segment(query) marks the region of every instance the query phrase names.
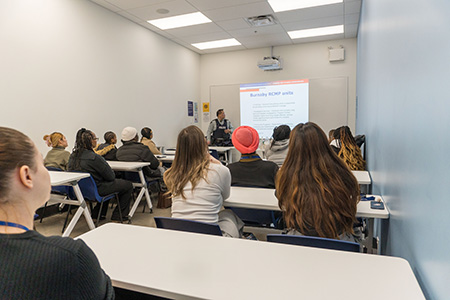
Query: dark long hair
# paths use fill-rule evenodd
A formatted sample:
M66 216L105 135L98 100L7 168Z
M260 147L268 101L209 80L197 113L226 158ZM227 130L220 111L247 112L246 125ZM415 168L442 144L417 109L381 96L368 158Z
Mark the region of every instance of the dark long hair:
M329 145L325 134L317 124L310 122L304 124L299 124L291 131L289 150L285 161L276 178L276 194L279 201L279 205L283 212L286 224L290 228L294 228L303 234L336 239L341 234L347 232L352 234L359 197L359 187L358 182L345 163L337 156Z
M360 147L358 147L350 129L348 126L343 126L336 129L333 134L334 138L340 140L340 149L338 155L348 166L352 170L365 170L365 162L362 156Z
M185 186L188 182L192 183L192 191L201 179L206 179L207 172L210 162L208 150L205 138L203 132L197 127L192 125L183 129L178 136L175 157L171 168L164 173L164 180L170 193L174 196L181 195L182 198L186 198L183 192Z
M80 160L82 153L86 150L92 150L93 148L93 144L94 136L93 132L84 128L81 128L77 133L76 138L75 145L72 152L71 158L69 161L69 169L72 170L78 170L80 167Z
M36 165L35 158L36 152L34 144L28 136L14 129L4 127L0 127L0 200L0 204L8 199L11 186L11 177L16 168L19 168L25 165L29 166L32 170L36 170Z

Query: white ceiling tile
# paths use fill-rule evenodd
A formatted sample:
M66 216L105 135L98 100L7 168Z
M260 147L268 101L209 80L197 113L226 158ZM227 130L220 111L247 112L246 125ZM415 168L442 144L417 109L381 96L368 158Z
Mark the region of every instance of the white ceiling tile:
M344 17L345 23L344 23L345 25L352 24L358 24L359 22L360 15L358 14L346 14Z
M324 36L314 37L299 39L294 39L291 41L295 44L307 43L314 42L323 41L340 39L344 39L345 38L344 34L335 34L337 35L332 35Z
M205 11L203 13L208 17L215 22L219 21L230 20L240 18L250 17L269 14L273 14L273 11L268 3L269 2L258 2L256 3L252 3L248 4L224 8Z
M150 20L157 19L179 15L196 12L199 11L184 0L173 0L175 1L170 1L135 9L128 10L129 13L141 19L146 21ZM156 11L159 9L166 9L170 12L166 14L161 14Z
M119 7L123 10L125 10L152 5L160 2L164 2L164 0L107 0L107 1L115 6Z
M116 13L120 15L121 15L126 18L136 23L141 23L146 20L143 20L138 18L133 15L130 14L125 11L120 11Z
M228 7L241 5L249 3L260 2L267 2L264 0L187 0L189 3L198 9L202 11Z
M191 50L200 54L204 54L205 53L204 50L201 50L191 45L191 44L179 39L173 39L173 41L180 45L185 47Z
M228 31L231 36L238 38L238 37L253 36L257 37L260 36L264 36L270 34L285 34L285 31L281 25L276 24L274 25L257 27L253 27L245 29L233 30Z
M250 28L250 26L243 18L239 18L237 19L229 20L216 22L216 24L225 30L232 30L241 29Z
M246 48L245 47L241 45L242 46L235 46L220 48L211 49L203 50L204 53L213 53L226 52L242 50L246 50Z
M276 13L275 16L281 23L291 22L321 18L334 16L343 15L343 4L342 3L338 4L335 4L322 6L297 10L288 11L284 12Z
M361 1L350 1L345 3L344 4L344 12L345 14L349 14L358 13L359 15L361 8Z
M254 45L256 44L261 45L261 47L286 44L291 44L291 40L288 35L285 33L283 34L272 34L256 36L249 36L237 38L237 40L243 44L245 46L252 44Z
M344 18L341 14L340 16L336 16L332 17L316 19L309 20L296 22L283 23L282 25L286 31L298 30L314 28L324 27L344 24Z
M212 41L226 39L233 38L226 32L222 31L222 32L209 33L200 35L189 36L181 37L179 39L185 42L190 44L194 43L198 43Z
M93 2L104 7L105 8L114 12L116 12L122 10L121 8L113 5L104 0L91 0L91 2Z
M168 33L177 37L181 37L197 35L218 32L223 32L223 30L215 24L213 23L205 23L207 24L203 24L171 29L165 31L168 32Z

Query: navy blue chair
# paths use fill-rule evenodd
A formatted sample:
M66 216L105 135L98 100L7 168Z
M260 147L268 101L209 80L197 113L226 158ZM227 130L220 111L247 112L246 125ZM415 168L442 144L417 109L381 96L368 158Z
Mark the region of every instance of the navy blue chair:
M90 201L91 207L92 212L92 206L91 202L96 202L100 203L100 207L97 218L96 225L97 227L101 216L102 208L105 202L115 198L118 208L120 221L123 222L120 205L118 195L118 193L114 193L101 197L98 192L97 186L92 176L85 178L81 179L78 183L84 199Z
M246 226L267 227L277 227L277 221L274 212L269 210L255 209L244 208L228 207L230 209L244 222Z
M206 234L213 235L222 236L222 232L219 226L214 224L210 224L202 222L183 219L172 218L162 217L154 217L157 228L189 232L194 233Z
M287 244L303 246L321 248L326 249L346 251L353 252L360 252L360 245L357 243L326 238L306 236L293 235L279 234L274 234L272 235L267 235L267 242L273 242Z
M218 160L219 160L219 155L217 150L209 149L209 154Z

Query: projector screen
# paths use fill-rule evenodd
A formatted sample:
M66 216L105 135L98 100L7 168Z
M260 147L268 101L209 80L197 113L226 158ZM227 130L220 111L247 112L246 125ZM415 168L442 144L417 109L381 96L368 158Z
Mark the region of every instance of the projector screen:
M299 123L304 123L309 121L309 82L307 78L300 80L294 80L267 82L240 85L240 119L241 125L246 125L254 128L258 131L260 138L267 139L271 137L273 132L274 127L284 124L292 128Z

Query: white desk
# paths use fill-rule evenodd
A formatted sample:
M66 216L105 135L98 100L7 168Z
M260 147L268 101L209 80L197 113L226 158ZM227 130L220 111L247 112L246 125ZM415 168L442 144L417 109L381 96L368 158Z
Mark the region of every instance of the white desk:
M227 164L229 164L233 162L232 157L232 150L235 148L232 146L225 147L219 146L209 146L210 151L211 150L215 150L219 153L224 153L225 155L225 159L227 162Z
M80 236L97 256L103 269L111 277L113 286L174 299L341 299L406 299L410 300L425 299L408 262L401 258L388 257L288 245L258 241L229 238L122 224L108 223ZM140 249L131 256L122 255L131 249ZM370 272L370 277L362 276Z
M132 218L144 194L151 213L152 209L152 205L147 185L143 171L143 167L151 165L149 162L135 162L113 161L107 161L107 162L113 170L117 171L138 172L141 183L132 183L136 187L142 187L139 194L130 211L129 216L130 220Z
M224 207L234 207L256 209L261 209L279 211L278 200L275 196L275 189L238 187L231 187L231 194L229 198L224 201ZM368 234L365 245L369 253L373 253L372 240L375 228L374 219L389 219L389 212L386 206L383 210L375 209L370 209L370 201L360 201L357 206L357 210L356 217L368 218L369 223L368 226ZM378 252L380 252L381 248L378 248Z
M77 200L60 199L52 202L61 203L79 206L75 214L62 236L65 237L69 236L82 214L84 214L84 216L88 225L91 230L95 228L95 226L91 217L90 213L80 189L78 185L78 181L91 175L89 173L67 172L49 171L51 184L53 186L68 185L73 187Z
M160 161L170 163L172 163L175 157L175 155L170 155L166 154L164 155L156 155L156 158Z
M372 183L369 172L367 171L352 171L353 175L355 176L357 180L360 185L369 185Z

